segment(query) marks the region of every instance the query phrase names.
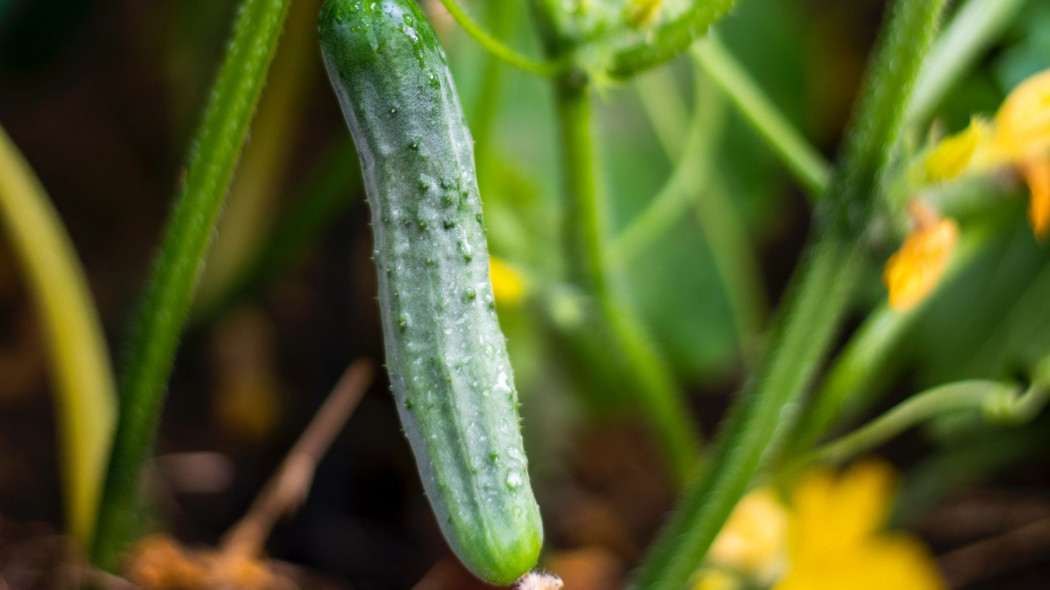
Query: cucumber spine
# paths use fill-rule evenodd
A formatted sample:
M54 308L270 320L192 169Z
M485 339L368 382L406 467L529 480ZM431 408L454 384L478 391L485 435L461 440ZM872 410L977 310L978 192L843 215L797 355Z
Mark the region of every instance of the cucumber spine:
M398 411L437 520L450 547L473 573L492 584L511 584L535 565L542 543L542 522L530 484L519 424L517 396L504 340L495 311L479 192L474 169L473 146L442 47L414 0L327 0L319 18L319 35L325 64L359 154L372 217L386 360Z

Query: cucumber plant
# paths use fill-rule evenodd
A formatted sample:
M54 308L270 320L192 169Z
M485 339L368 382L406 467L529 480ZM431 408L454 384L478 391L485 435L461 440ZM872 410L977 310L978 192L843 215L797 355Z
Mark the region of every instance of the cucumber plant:
M530 485L517 412L518 401L504 339L498 323L489 275L489 259L474 164L473 145L441 44L414 0L328 0L320 14L319 33L325 65L358 150L372 215L381 312L388 369L401 420L415 454L422 480L444 535L455 553L480 578L498 584L510 584L535 565L542 542L542 522Z

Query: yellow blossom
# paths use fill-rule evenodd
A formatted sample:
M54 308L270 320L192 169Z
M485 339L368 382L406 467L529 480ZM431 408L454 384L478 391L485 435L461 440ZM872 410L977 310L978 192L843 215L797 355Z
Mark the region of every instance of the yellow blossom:
M527 293L527 284L520 271L497 257L490 257L490 275L494 297L497 303L513 306L519 304L524 298Z
M978 174L1009 166L1020 170L1028 183L1031 193L1029 217L1036 235L1042 239L1050 234L1050 69L1027 79L1010 92L991 123L982 123L976 120L964 131L946 138L931 149L923 160L926 176L933 181L947 180L967 174Z
M995 143L994 150L999 158L1017 162L1039 155L1045 154L1050 148L1050 69L1028 78L1012 91L997 112L994 123L995 133Z
M960 175L969 163L977 148L983 136L987 134L987 124L975 118L965 130L942 140L928 153L924 160L926 175L931 181L939 181L951 179Z
M723 570L711 569L701 571L692 586L692 590L736 590L741 587L741 583L737 577Z
M912 205L914 228L904 241L900 249L886 262L883 277L889 292L889 302L892 308L900 310L910 309L926 298L938 284L946 269L958 238L958 226L953 220L940 218L935 212L918 202Z
M714 542L704 565L693 581L692 590L731 590L758 585L776 590L942 590L944 586L931 556L919 541L904 533L884 531L895 489L895 478L891 467L883 462L871 460L857 464L840 475L822 467L807 473L792 491L792 503L786 506L771 489L760 488L748 494L737 506Z
M751 492L739 502L709 551L708 559L711 564L747 574L757 579L772 581L782 568L785 552L785 536L787 528L787 515L785 507L770 488L760 488Z
M1041 239L1046 239L1050 232L1050 158L1034 158L1025 162L1022 166L1022 170L1031 192L1029 210L1029 220L1036 236Z
M788 557L790 569L772 590L835 590L846 588L853 590L939 590L945 587L932 558L920 542L906 534L881 532L890 510L894 484L893 471L886 463L870 461L856 465L838 477L825 469L811 473L797 487L789 523Z

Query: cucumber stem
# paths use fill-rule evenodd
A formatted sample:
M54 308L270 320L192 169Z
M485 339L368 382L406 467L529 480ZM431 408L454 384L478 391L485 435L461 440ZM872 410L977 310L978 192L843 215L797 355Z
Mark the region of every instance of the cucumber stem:
M593 115L588 82L578 79L564 78L559 81L556 92L565 172L566 207L566 235L571 276L595 298L601 320L609 331L626 363L626 367L639 391L639 401L668 460L671 471L679 483L687 483L699 465L700 435L689 418L690 412L673 378L639 318L610 278L606 238L607 217L606 204L601 189L592 128Z

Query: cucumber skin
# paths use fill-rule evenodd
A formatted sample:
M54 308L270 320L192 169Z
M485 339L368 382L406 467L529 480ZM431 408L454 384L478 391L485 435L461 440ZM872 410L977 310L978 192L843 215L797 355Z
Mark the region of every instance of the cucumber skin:
M360 156L372 220L387 368L403 426L414 452L421 478L444 536L460 560L477 576L493 584L509 585L535 566L542 544L542 521L530 484L519 425L518 402L504 337L498 325L489 273L489 260L474 166L473 145L440 43L414 0L328 0L320 12L319 34L324 62Z

